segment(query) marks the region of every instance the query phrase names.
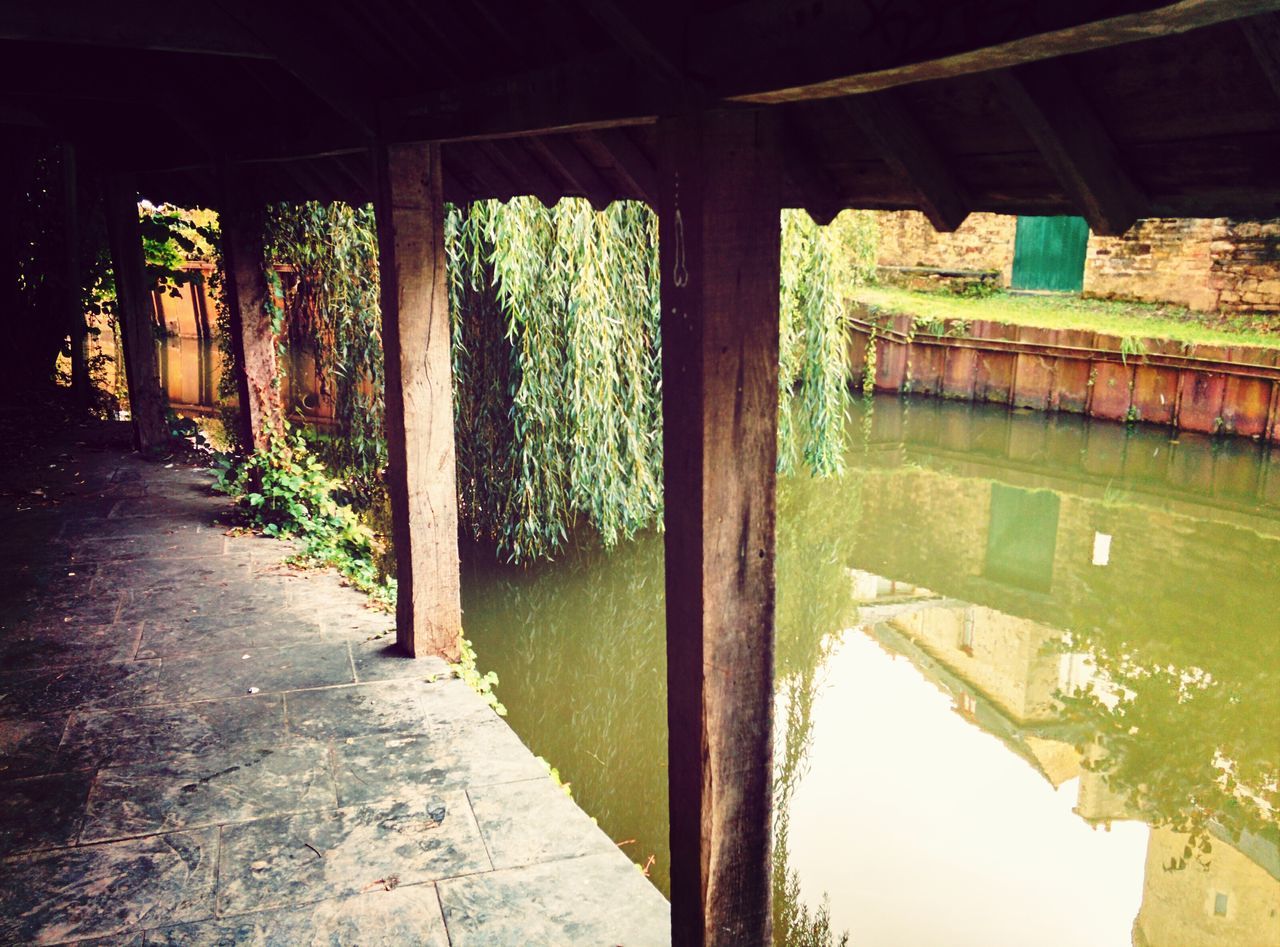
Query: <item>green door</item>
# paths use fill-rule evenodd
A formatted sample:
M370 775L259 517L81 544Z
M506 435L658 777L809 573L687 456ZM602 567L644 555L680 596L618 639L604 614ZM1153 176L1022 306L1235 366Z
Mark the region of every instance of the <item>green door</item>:
M1012 269L1012 289L1070 292L1080 292L1083 287L1084 264L1089 233L1088 225L1083 218L1067 216L1019 216L1017 221L1014 259Z

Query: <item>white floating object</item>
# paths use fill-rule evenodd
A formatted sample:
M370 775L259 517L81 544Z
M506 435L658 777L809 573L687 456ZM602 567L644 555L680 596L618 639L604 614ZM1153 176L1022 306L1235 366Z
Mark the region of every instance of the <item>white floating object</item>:
M1110 551L1112 539L1112 535L1099 532L1095 532L1094 538L1092 560L1093 565L1098 566L1105 566L1109 564Z
M246 660L250 659L251 655L247 653L246 653L242 655L242 659Z

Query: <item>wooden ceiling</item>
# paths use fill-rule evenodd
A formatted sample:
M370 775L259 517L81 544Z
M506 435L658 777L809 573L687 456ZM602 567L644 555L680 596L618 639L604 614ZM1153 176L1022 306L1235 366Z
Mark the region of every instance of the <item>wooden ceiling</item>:
M777 108L784 124L786 201L825 221L845 207L923 210L940 229L952 229L971 211L1084 214L1097 232L1116 232L1142 216L1280 217L1280 0L707 0L679 3L674 0L343 0L212 0L199 7L148 0L107 4L85 0L0 0L0 136L17 136L30 127L76 142L94 165L137 172L150 199L216 205L216 170L227 167L264 201L312 198L363 202L370 196L369 140L443 140L447 198L456 201L530 194L550 204L565 195L584 196L600 207L618 198L656 199L655 119L697 107Z

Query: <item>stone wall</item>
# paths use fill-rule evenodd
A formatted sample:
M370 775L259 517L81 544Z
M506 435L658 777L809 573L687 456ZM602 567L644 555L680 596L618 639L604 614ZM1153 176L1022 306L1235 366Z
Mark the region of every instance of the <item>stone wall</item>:
M1106 237L1090 234L1084 271L1084 296L1176 304L1195 310L1208 311L1217 308L1218 294L1211 283L1215 237L1223 222L1217 219L1150 218L1139 221L1121 237ZM1280 273L1280 259L1272 267Z
M1200 219L1151 218L1139 221L1123 237L1090 236L1084 272L1084 295L1094 297L1170 303L1201 311L1280 313L1280 219L1257 222L1224 218ZM1002 286L1010 285L1017 217L974 212L955 233L937 233L922 214L913 211L877 212L880 242L877 261L881 267L927 267L950 270L998 270Z
M879 224L879 246L877 262L880 266L919 266L953 270L992 270L1000 272L1002 285L1008 285L1012 266L1016 220L1014 216L985 213L972 213L955 233L938 233L921 213L914 211L877 212Z
M1255 312L1280 313L1280 220L1255 221L1220 220L1212 247L1213 258L1210 274L1210 284L1217 295L1217 308L1226 312Z

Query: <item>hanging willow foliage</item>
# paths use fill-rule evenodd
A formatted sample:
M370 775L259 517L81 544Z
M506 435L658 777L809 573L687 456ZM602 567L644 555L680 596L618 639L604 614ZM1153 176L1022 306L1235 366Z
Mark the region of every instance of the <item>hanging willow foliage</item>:
M294 267L296 278L285 292L287 338L295 353L303 350L314 354L323 397L333 404L337 436L323 441L326 462L357 480L358 493L367 491L386 461L382 403L383 378L376 232L372 207L355 208L342 203L278 204L268 212L268 254L273 261Z
M606 546L657 522L661 513L661 354L657 218L643 203L617 202L597 213L582 199L566 199L549 209L530 197L447 208L445 231L453 341L459 506L464 527L514 561L530 561L556 554L577 522L591 525ZM332 461L356 474L376 472L384 465L381 356L377 303L376 242L371 209L309 204L276 208L272 229L275 260L295 266L299 280L289 299L291 339L313 347L333 397L338 430ZM843 213L830 227L818 228L803 211L786 211L783 220L779 468L787 472L802 463L819 476L840 470L849 388L845 298L849 285L867 279L874 264L874 228L866 214Z
M574 519L584 517L608 546L653 522L661 507L661 436L656 237L656 219L643 205L618 202L598 214L583 200L565 199L550 210L531 198L502 203L484 202L451 211L446 229L455 331L454 355L460 496L463 519L478 538L490 538L511 558L523 560L549 555L561 546Z

